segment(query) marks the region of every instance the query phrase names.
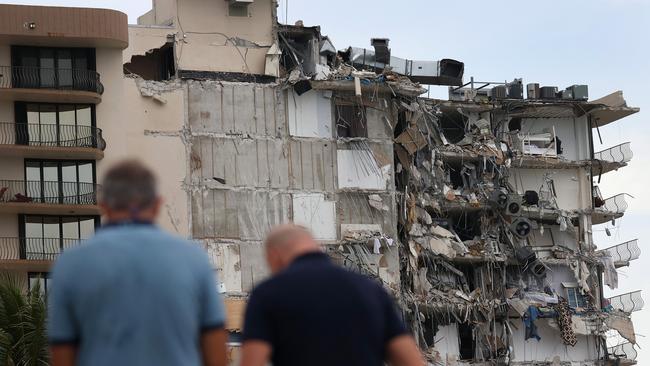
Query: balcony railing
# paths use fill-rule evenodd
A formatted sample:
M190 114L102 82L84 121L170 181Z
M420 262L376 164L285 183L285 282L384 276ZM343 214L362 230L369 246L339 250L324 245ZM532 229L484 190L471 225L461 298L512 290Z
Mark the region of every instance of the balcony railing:
M49 181L28 181L0 180L0 203L16 202L21 203L36 203L57 204L80 205L95 205L97 202L97 185L92 183Z
M634 239L612 247L604 249L603 251L609 254L616 265L627 265L631 261L639 258L641 253L640 249L638 245L638 239Z
M0 66L0 89L20 88L70 90L86 91L103 94L104 88L100 81L100 77L98 73L92 70L82 69L48 68L23 66Z
M70 125L42 124L6 123L0 122L0 145L19 145L57 147L85 147L96 148L104 150L106 146L106 142L103 138L101 129L92 126Z
M626 163L632 160L633 154L630 142L627 142L599 152L594 153L594 159L608 162L617 163Z
M628 209L628 205L625 199L626 194L619 194L604 200L604 203L601 209L607 212L618 213L623 213Z
M622 311L628 313L641 310L644 305L644 301L641 295L641 290L616 296L609 298L610 305L614 308Z
M636 360L638 355L636 350L633 344L629 342L625 342L615 346L607 348L611 359L617 359Z
M51 238L29 238L5 237L0 239L0 260L19 260L46 261L53 261L64 250L79 244L79 239Z
M595 208L601 212L614 213L624 213L628 207L625 197L628 194L622 193L604 200L599 187L595 185L593 189L594 204Z

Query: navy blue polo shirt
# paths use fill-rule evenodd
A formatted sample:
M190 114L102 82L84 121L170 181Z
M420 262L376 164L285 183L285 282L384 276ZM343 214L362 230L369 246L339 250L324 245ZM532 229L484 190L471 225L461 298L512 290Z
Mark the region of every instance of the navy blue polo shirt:
M246 312L244 331L244 340L261 340L272 344L272 362L274 366L320 366L346 366L384 366L387 343L394 337L408 333L398 314L392 300L380 284L364 276L350 272L333 264L324 253L310 253L297 258L287 269L257 286L251 294Z

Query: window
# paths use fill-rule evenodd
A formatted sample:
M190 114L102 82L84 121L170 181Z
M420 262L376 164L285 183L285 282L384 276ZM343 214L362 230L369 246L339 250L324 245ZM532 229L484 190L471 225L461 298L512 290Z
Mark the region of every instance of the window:
M367 130L366 107L361 105L347 104L336 104L336 115L337 135L339 138L352 137L367 137L368 133Z
M51 281L49 272L28 272L28 290L30 291L38 287L40 289L41 293L46 294Z
M567 300L570 307L575 309L576 308L583 308L587 306L585 299L583 295L579 293L579 291L577 287L568 287L566 288L567 294Z
M95 70L95 50L91 48L60 48L13 46L12 51L13 81L13 87L20 88L51 88L85 90L97 90L97 81L93 77L93 73L89 73L88 70Z
M53 104L16 102L15 109L17 144L47 146L97 147L97 137L95 133L95 110L93 105L79 104Z
M99 225L99 217L95 216L54 216L32 215L25 215L20 217L20 226L19 230L21 239L21 259L34 260L54 260L62 251L78 244L78 241L88 239L94 235L95 230Z
M92 161L69 161L47 160L25 160L25 175L27 196L39 202L50 203L75 204L96 204L95 170L95 163Z
M228 8L228 12L229 16L236 17L248 17L249 15L249 6L246 4L240 4L234 3L236 4L229 4Z

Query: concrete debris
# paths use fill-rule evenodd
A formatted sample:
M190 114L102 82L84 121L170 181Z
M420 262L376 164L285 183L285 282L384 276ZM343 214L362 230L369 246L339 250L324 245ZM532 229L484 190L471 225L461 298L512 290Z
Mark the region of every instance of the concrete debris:
M368 196L368 202L370 206L380 211L389 211L389 209L388 205L384 204L383 200L380 195L374 194L373 194Z
M619 312L615 312L605 319L605 323L609 329L616 330L620 335L631 343L636 345L636 338L633 324L630 318L626 314Z

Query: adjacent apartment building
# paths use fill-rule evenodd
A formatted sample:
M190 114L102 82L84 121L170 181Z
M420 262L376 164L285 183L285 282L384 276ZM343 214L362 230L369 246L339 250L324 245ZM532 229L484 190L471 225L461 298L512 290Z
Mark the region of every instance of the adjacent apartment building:
M629 143L596 153L593 142L599 128L639 111L626 105L621 92L589 101L587 86L575 85L561 90L516 80L506 83L463 82L464 63L450 59L417 61L391 54L388 39L373 39L369 48L339 48L317 27L278 24L274 0L154 0L152 9L128 27L125 14L108 10L0 5L0 19L13 19L0 25L0 233L0 268L23 277L27 288L35 281L47 281L47 270L62 250L82 243L100 223L96 204L97 180L105 166L122 157L137 157L157 169L165 202L159 225L202 244L212 259L226 300L234 360L247 296L254 285L267 276L261 243L271 225L292 221L308 226L334 261L381 281L395 296L430 365L599 365L634 364L636 340L630 314L644 305L638 292L605 299L603 286L618 287L617 268L640 256L635 239L601 251L592 238L593 226L620 219L626 207L623 194L605 198L596 185L631 159ZM449 87L448 100L424 98L425 84ZM612 332L626 341L611 343Z

